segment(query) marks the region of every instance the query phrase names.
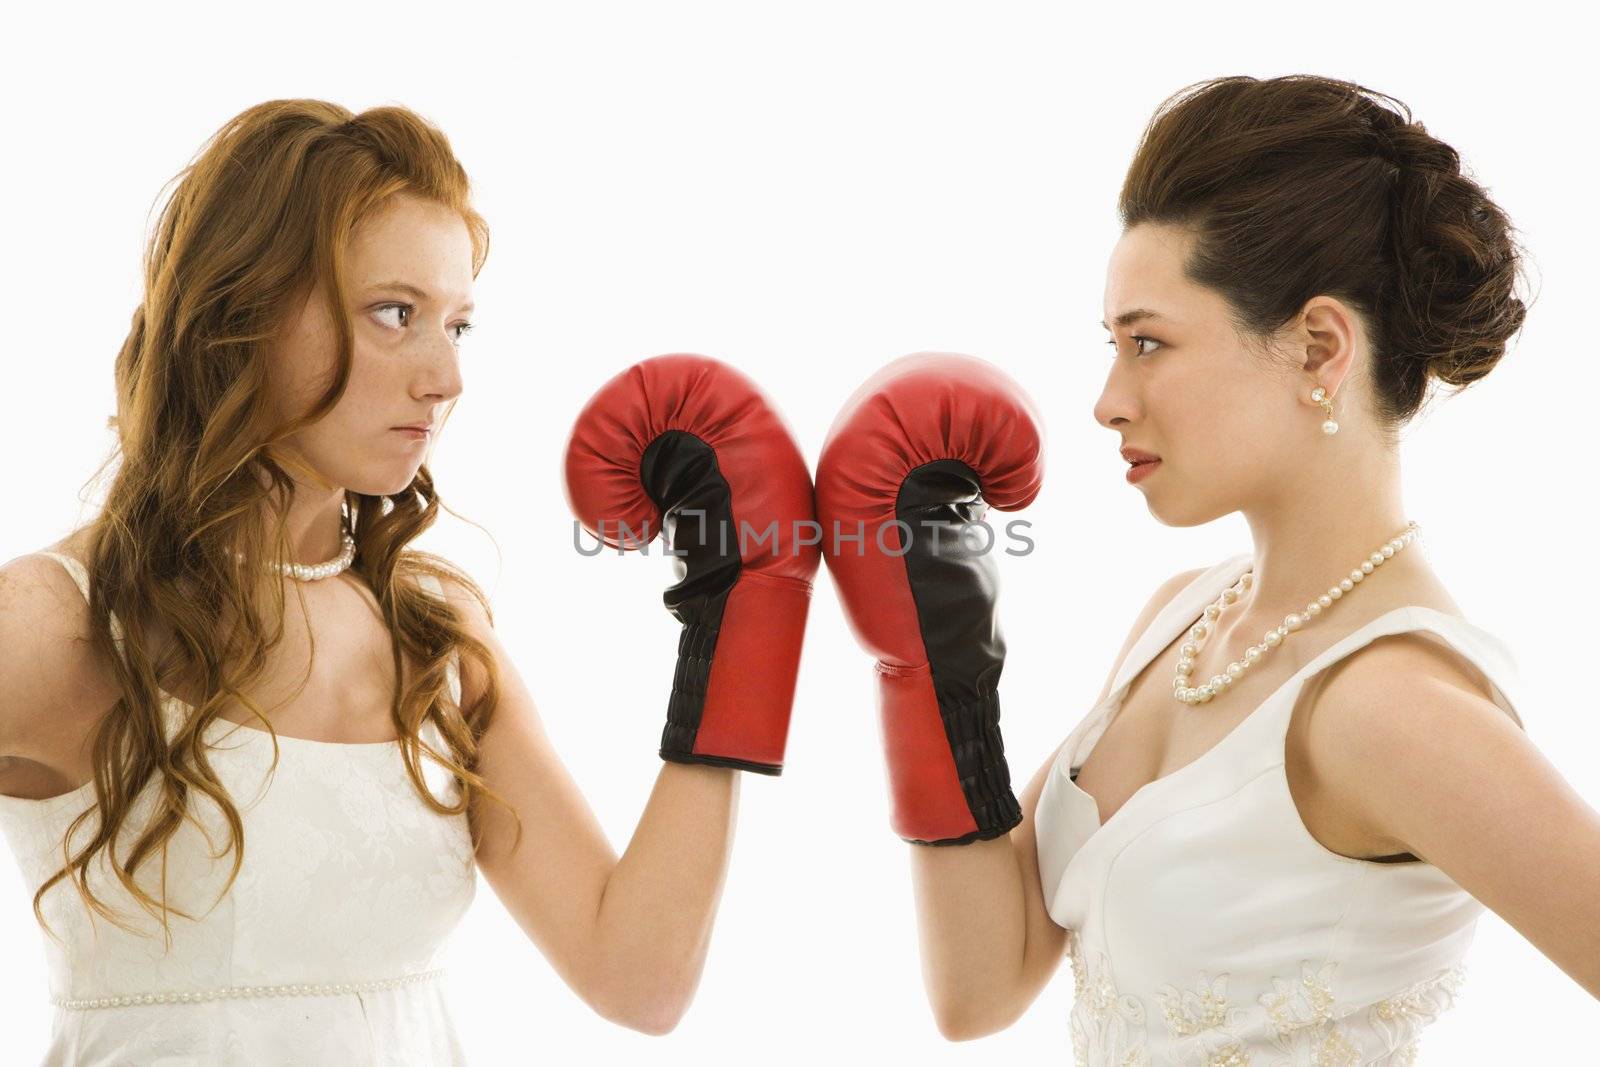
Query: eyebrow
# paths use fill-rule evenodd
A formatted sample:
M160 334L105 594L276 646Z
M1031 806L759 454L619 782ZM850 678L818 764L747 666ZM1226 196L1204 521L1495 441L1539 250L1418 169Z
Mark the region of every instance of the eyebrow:
M390 289L404 292L420 300L427 300L432 298L426 292L408 283L397 281L375 283L369 287L374 288ZM459 309L469 313L475 310L475 304L469 303Z
M1152 310L1141 308L1135 308L1118 314L1113 320L1116 326L1125 327L1143 319L1163 319L1160 314ZM1102 320L1101 326L1109 331L1110 327Z

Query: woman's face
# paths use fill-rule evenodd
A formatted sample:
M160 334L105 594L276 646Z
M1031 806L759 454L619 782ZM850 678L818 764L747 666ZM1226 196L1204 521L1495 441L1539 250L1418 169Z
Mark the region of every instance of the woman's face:
M1321 332L1289 331L1285 347L1270 356L1259 344L1247 345L1231 323L1228 306L1221 294L1188 280L1182 272L1193 239L1186 229L1142 223L1125 231L1110 257L1104 301L1105 323L1115 347L1106 385L1094 408L1095 420L1120 434L1116 447L1130 446L1161 458L1136 484L1153 515L1167 525L1192 526L1273 499L1294 469L1285 457L1304 456L1321 443L1321 408L1308 400L1318 381L1304 367L1314 365ZM1116 456L1118 475L1126 473L1128 462ZM1295 342L1308 340L1296 360Z
M404 491L426 459L448 406L462 391L458 346L471 312L472 244L464 219L447 208L402 194L363 221L354 232L346 255L348 314L353 326L353 362L347 388L333 409L322 420L286 439L298 455L334 487L370 495L387 495ZM302 414L332 380L337 342L334 321L324 293L313 292L288 321L272 367L279 414ZM420 439L393 429L406 424L431 424L435 431Z

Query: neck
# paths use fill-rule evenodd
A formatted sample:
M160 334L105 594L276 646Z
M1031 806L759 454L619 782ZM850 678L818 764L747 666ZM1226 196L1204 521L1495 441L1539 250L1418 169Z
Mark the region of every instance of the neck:
M336 487L328 488L314 487L297 480L294 493L285 521L287 545L286 563L320 564L338 555L342 549L344 489ZM281 496L274 494L268 503L266 513L270 521L275 509L282 507Z
M1307 604L1347 577L1387 543L1405 532L1409 519L1399 495L1397 467L1390 456L1379 457L1380 469L1349 476L1343 481L1359 490L1347 494L1328 489L1326 480L1315 479L1295 485L1291 499L1244 511L1254 541L1251 587L1235 604L1229 605L1219 621L1228 623L1226 633L1249 637L1252 644L1290 613L1303 613ZM1416 540L1362 579L1383 582L1383 570L1404 556L1408 570L1413 563L1421 542Z
M284 562L288 564L319 565L335 559L343 550L343 489L308 494L301 485L285 519L287 550ZM263 566L259 575L266 588L294 580ZM275 518L272 503L265 507L265 521L269 539Z
M343 547L342 491L322 500L301 502L292 508L287 523L287 533L289 552L286 562L308 564L321 564L339 555Z

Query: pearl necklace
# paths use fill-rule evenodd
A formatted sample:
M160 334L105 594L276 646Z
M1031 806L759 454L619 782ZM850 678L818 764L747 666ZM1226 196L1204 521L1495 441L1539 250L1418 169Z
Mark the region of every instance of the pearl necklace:
M289 563L285 564L263 563L262 569L270 572L274 571L281 576L304 582L326 578L340 574L350 566L356 553L356 543L349 529L347 521L341 533L342 549L338 556L319 564ZM243 562L243 554L235 551L234 556L237 561ZM348 519L348 509L344 516Z
M339 555L328 561L313 565L294 563L275 565L279 574L300 581L309 581L330 577L341 573L350 566L356 553L356 543L349 531L343 531L342 536L342 549Z
M1398 535L1382 545L1344 578L1307 604L1303 611L1287 614L1280 625L1266 631L1261 643L1246 649L1240 660L1228 664L1224 673L1215 675L1199 687L1190 687L1189 681L1196 655L1205 644L1213 624L1226 606L1235 602L1252 584L1252 573L1248 570L1214 602L1205 608L1202 619L1190 628L1189 639L1181 645L1174 683L1174 694L1179 701L1190 705L1206 703L1230 686L1250 667L1256 664L1265 653L1276 647L1292 632L1299 630L1309 618L1317 616L1399 551L1407 546L1420 535L1420 527L1413 521Z

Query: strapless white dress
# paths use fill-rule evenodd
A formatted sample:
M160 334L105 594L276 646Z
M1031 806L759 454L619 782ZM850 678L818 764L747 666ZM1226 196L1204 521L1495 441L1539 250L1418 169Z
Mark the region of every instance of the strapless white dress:
M169 842L165 879L169 901L195 918L170 915L170 944L160 925L110 874L103 850L91 865L90 885L137 933L129 933L88 910L68 878L52 886L41 907L59 943L43 931L54 1017L46 1067L332 1064L456 1065L466 1062L452 1023L444 984L443 947L475 895L476 869L466 816L441 817L424 804L404 768L398 741L342 745L280 736L276 770L271 738L264 728L216 720L207 738L211 765L239 810L244 825L243 862L234 884L222 895L235 854L217 859L230 837L216 803L191 795L191 813L208 834L187 820ZM63 839L74 816L92 810L73 838L75 847L86 841L98 823L93 783L44 801L0 796L0 827L17 860L29 898L62 863ZM433 796L448 804L460 797L455 778L424 758L421 765ZM134 828L147 822L155 790L147 786L119 840L121 856L132 846ZM159 854L139 871L138 884L160 901L162 864ZM189 716L189 706L165 696L168 735ZM87 596L87 574L73 557L48 553L64 565ZM444 741L430 722L423 738L443 752ZM460 702L459 664L451 662L452 698ZM433 596L444 595L432 578L424 580Z

